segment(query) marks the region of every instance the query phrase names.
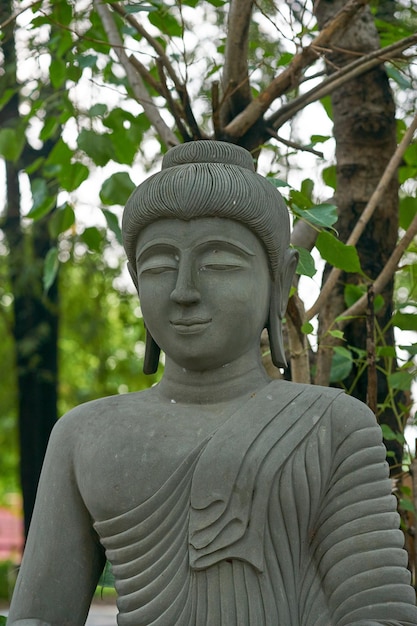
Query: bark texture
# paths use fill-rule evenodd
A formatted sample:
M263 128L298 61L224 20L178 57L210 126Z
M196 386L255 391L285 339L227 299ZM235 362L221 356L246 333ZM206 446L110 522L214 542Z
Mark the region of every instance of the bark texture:
M57 350L58 328L58 291L56 281L46 296L43 292L42 284L43 262L52 244L46 222L42 220L33 224L31 228L23 228L20 207L19 171L28 165L33 156L32 150L24 151L20 163L6 161L6 210L2 226L5 234L9 251L8 260L10 282L13 294L14 322L13 330L18 379L18 415L20 450L21 454L20 471L23 499L25 530L27 534L32 514L39 477L50 432L57 418ZM5 29L5 36L2 47L9 85L4 80L2 88L16 87L16 62L13 23ZM17 91L0 113L0 126L13 128L19 124L19 97ZM12 8L9 3L2 3L3 16L9 16Z
M334 133L336 143L337 179L336 202L338 209L338 221L336 225L341 240L346 241L379 181L396 146L395 106L384 67L380 66L344 85L332 94ZM398 184L394 178L357 244L357 248L364 273L371 281L376 278L385 265L397 241L398 225ZM371 13L366 6L348 25L327 57L329 72L350 62L356 53L366 53L379 48L379 39ZM344 283L361 284L365 279L359 275L347 274L342 276L332 296L323 308L320 323L322 345L326 344L327 338L325 334L332 322L344 309ZM346 327L345 336L347 344L366 350L367 340L366 321L363 317L353 321ZM323 1L316 2L316 14L321 29L343 5L343 0ZM377 324L383 329L392 317L393 280L383 290L384 305L377 314ZM357 380L352 394L363 401L367 399L368 375L366 370ZM330 366L330 353L322 348L318 369L319 383L323 382L328 374ZM386 376L378 371L377 382L377 401L381 405L385 402L388 392ZM398 431L398 424L393 411L389 407L381 411L379 418L381 422L389 424L394 431ZM391 458L393 466L401 461L402 446L396 442L388 441L386 446L396 454L396 462ZM384 340L387 345L394 345L393 328L385 332ZM352 383L359 373L356 365L347 384Z

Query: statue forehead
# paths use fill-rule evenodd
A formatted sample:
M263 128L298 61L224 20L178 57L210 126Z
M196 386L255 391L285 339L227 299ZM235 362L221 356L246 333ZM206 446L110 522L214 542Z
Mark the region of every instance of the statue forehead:
M153 242L164 241L183 246L197 246L203 241L217 241L236 245L240 243L250 251L255 253L260 249L266 257L267 253L263 244L256 234L246 225L227 218L217 217L202 217L188 220L162 218L148 225L139 233L136 248L137 254L145 246Z

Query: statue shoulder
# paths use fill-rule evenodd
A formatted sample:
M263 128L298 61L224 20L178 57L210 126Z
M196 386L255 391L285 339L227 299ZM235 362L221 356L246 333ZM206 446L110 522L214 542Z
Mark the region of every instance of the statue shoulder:
M138 421L142 415L148 412L152 404L148 390L111 396L90 401L77 406L62 416L57 422L52 431L52 440L56 439L75 442L92 435L112 430L116 424L134 419Z
M342 389L309 384L296 383L285 381L273 381L270 387L271 390L278 395L284 393L293 396L295 391L299 396L304 398L304 404L313 406L313 404L319 405L321 403L323 407L329 408L331 410L326 412L331 423L332 430L342 438L350 433L364 430L373 429L377 435L382 439L381 431L374 414L363 402L351 396L348 396Z

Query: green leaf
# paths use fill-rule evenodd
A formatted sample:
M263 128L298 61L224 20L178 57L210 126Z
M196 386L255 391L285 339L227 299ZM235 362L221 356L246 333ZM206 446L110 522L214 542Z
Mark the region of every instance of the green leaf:
M96 55L88 54L81 54L76 56L77 61L80 68L83 69L87 68L91 68L95 66L97 61L97 57Z
M406 370L401 370L389 375L387 378L391 387L394 389L406 391L410 390L413 383L415 379L415 372L411 372Z
M330 330L328 331L327 331L331 336L340 339L344 339L344 332L340 330Z
M45 292L47 292L54 282L56 277L59 266L58 253L58 248L54 247L49 249L44 262L43 280L43 284Z
M75 163L70 163L67 167L62 167L60 171L57 175L58 180L63 189L67 191L72 191L78 188L82 182L88 178L89 174L89 168L85 165L81 163L77 162Z
M98 103L94 105L88 110L88 115L91 117L100 117L106 114L108 109L106 104L100 103Z
M97 166L103 166L107 164L109 160L114 157L114 150L110 135L108 134L98 134L91 130L83 129L79 135L77 141L78 147L86 153L94 162Z
M58 127L59 123L56 117L51 116L46 119L43 127L39 134L40 141L44 141L51 137L54 134Z
M309 277L313 277L317 271L315 265L314 259L311 254L307 249L297 246L293 246L299 252L299 258L296 273L300 275L304 275Z
M0 626L6 626L7 620L8 619L4 616L0 616Z
M301 332L304 334L309 334L314 331L314 329L313 325L309 322L307 320L301 327Z
M322 143L323 143L330 139L332 137L327 135L326 136L322 135L311 135L310 140L313 144Z
M67 203L57 208L48 222L49 231L52 237L56 238L60 234L68 230L75 222L75 214L73 208Z
M100 199L104 204L113 205L115 204L124 206L127 200L136 187L127 172L118 172L109 177L103 184L100 193Z
M122 235L117 216L110 211L106 209L101 209L104 215L107 223L108 228L115 234L118 242L122 245Z
M99 252L101 251L103 242L103 237L101 233L98 228L94 227L87 227L83 232L80 237L83 242L86 243L89 248L94 251Z
M401 89L408 89L412 88L412 85L408 79L395 67L389 64L385 65L385 69L389 77L395 81Z
M66 79L66 63L62 59L58 58L53 58L50 64L49 73L52 86L56 89L60 88L64 83Z
M131 14L139 12L148 12L146 13L152 12L157 10L157 8L153 6L149 5L135 4L128 4L123 7L125 12Z
M343 346L334 346L333 349L334 353L335 353L344 358L353 362L353 358L352 354L350 350Z
M31 187L33 202L32 207L27 216L35 220L39 219L50 212L56 203L56 195L51 196L49 193L46 181L43 179L37 178L32 180L31 181Z
M349 283L345 285L344 292L344 299L347 307L350 307L366 293L366 285L360 284L362 285L351 284Z
M311 201L312 201L312 195L314 188L314 183L311 179L307 178L302 181L301 186L301 193L305 196Z
M412 501L408 499L404 498L400 498L399 503L400 510L401 509L405 511L408 511L414 514L415 512L415 508Z
M62 139L59 139L51 151L46 161L46 165L53 164L61 166L66 166L70 164L73 155L73 151L69 147Z
M17 89L8 88L3 91L0 97L0 110L6 105L17 91Z
M279 188L284 187L288 187L290 186L288 182L282 180L277 178L267 177L267 179L274 187Z
M396 351L394 347L392 346L377 346L376 349L376 353L378 357L389 358L395 358L396 356Z
M325 184L330 187L334 189L336 189L337 182L336 173L336 165L332 165L322 170L322 178Z
M357 251L353 246L348 246L339 240L333 235L325 230L319 233L316 242L316 246L324 260L326 261L335 267L347 272L357 273L361 273L361 270L359 258Z
M153 12L149 14L148 18L152 25L154 25L156 28L170 37L182 37L183 31L181 24L177 21L173 15L171 15L165 8L162 10L157 12Z
M391 427L386 424L380 424L381 430L382 430L383 438L388 441L399 441L403 442L404 441L404 437L401 433L397 433L392 430Z
M25 145L25 137L23 131L10 128L4 128L0 130L0 156L3 156L7 160L15 162L17 161Z
M417 212L417 198L411 196L407 196L400 199L399 214L399 221L400 227L406 230L410 225Z
M299 215L306 219L310 223L315 226L326 228L330 228L337 220L337 207L332 204L323 203L314 206L299 213Z
M333 112L331 98L330 96L326 96L320 100L321 103L327 115L332 122L333 120Z
M417 354L417 343L412 343L414 344L404 345L400 345L399 348L406 351L412 356L416 356Z
M352 357L347 349L348 356L342 352L336 352L335 350L332 359L330 375L330 382L333 383L342 381L348 377L352 369L353 364Z
M417 331L417 315L414 313L408 313L396 312L392 318L392 324L402 330L406 330Z

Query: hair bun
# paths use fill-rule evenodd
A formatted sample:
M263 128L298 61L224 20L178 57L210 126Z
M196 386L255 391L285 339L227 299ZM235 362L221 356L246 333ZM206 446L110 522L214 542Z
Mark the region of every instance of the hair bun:
M251 171L255 171L253 160L250 153L245 149L237 145L223 142L208 140L200 140L198 141L193 141L173 147L164 155L162 163L162 169L167 169L176 166L194 163L220 163L238 166Z

